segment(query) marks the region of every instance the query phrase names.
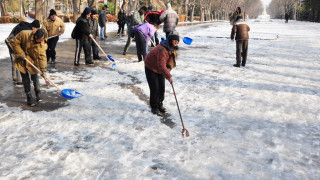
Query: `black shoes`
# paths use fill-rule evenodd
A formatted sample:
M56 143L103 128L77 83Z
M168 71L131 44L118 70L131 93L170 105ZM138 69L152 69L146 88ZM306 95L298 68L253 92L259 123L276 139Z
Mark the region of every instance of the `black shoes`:
M105 40L105 38L100 38L100 40Z
M81 64L78 62L74 62L75 67L76 66L79 66Z
M123 52L123 55L126 55L126 52Z
M101 60L101 57L97 56L99 57L95 57L92 59L97 60Z
M159 110L160 109L152 108L151 111L152 113L158 116L161 116L161 114Z
M166 111L166 107L165 109L162 105L160 108L159 106L159 111L163 113L167 112Z
M36 106L36 104L32 96L31 92L27 92L29 93L26 93L27 97L27 102L28 106L32 107Z
M241 66L245 67L245 64L241 64Z
M236 67L240 67L240 65L235 64L232 66Z
M36 94L36 101L38 102L42 101L41 93L39 92L34 93Z
M88 61L84 64L89 65L90 65L95 63L92 61Z

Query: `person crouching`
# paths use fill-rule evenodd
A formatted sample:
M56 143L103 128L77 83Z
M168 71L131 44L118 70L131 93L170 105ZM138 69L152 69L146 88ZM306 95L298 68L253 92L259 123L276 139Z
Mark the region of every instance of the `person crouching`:
M164 97L165 89L165 78L172 84L173 83L172 76L170 72L172 68L176 67L176 62L177 54L179 39L179 35L177 31L173 31L168 34L168 39L164 41L161 41L160 45L156 46L146 57L145 62L145 72L150 91L150 105L152 114L160 115L167 111L163 106Z
M36 102L41 101L41 96L39 80L38 75L38 71L34 68L28 63L24 60L27 59L38 68L40 69L42 76L46 78L47 65L47 61L46 54L47 44L43 41L47 36L44 29L38 29L37 31L27 30L22 31L12 39L11 43L16 59L14 63L15 67L19 70L21 75L24 88L27 98L27 104L30 106L35 106L36 104L32 96L30 83L29 73L32 81L33 81L34 89L36 97Z

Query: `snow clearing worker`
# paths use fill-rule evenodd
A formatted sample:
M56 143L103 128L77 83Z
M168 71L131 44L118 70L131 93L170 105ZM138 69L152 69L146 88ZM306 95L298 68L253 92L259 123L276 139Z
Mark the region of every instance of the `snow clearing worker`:
M29 60L33 64L41 71L41 75L46 79L47 64L47 60L46 55L47 45L44 41L45 38L47 38L46 31L43 29L39 29L35 31L30 30L26 30L22 31L12 39L11 44L16 58L14 64L16 68L20 71L24 88L27 98L27 104L32 107L36 105L36 103L42 100L41 97L40 87L38 75L39 72L28 63L26 62L25 58ZM36 97L36 102L33 98L31 91L29 73L32 81L33 81L34 89Z
M150 91L150 105L152 113L160 116L162 112L163 113L167 111L163 106L164 97L165 91L165 78L172 84L173 83L172 76L170 72L172 68L176 67L176 62L179 39L179 35L177 31L172 31L174 32L169 33L168 37L165 41L161 41L160 44L150 51L145 60L145 72Z
M72 36L72 38L76 39L76 47L74 64L75 66L79 66L81 64L79 63L81 51L82 47L84 49L85 59L85 64L87 65L94 64L94 63L91 57L91 50L90 39L94 38L92 34L91 35L91 31L89 23L89 19L91 14L91 10L87 7L86 7L79 18L77 19L75 28L74 29L71 36Z
M233 26L231 33L231 39L233 42L235 38L236 42L236 64L232 65L236 67L237 67L243 66L247 65L246 64L248 49L248 44L249 36L248 32L250 31L250 28L244 20L243 22L242 16L238 16L234 25ZM241 60L242 58L242 62Z
M19 71L15 68L14 64L15 56L14 58L14 53L12 49L11 43L10 41L19 33L23 30L34 30L34 31L40 28L40 24L39 20L35 20L31 23L25 22L21 22L13 28L13 29L8 37L8 38L5 39L5 42L8 47L11 60L12 64L12 76L14 84L20 85L23 84L22 81L22 79Z
M47 45L48 43L48 48L46 52L48 62L51 61L50 63L55 65L56 53L55 49L60 35L64 33L65 29L65 24L57 15L55 10L53 9L51 9L48 18L44 20L43 24L43 28L47 31L48 36Z
M91 12L90 18L87 20L89 20L90 30L91 28L91 33L93 37L94 41L95 40L97 39L95 38L99 36L98 23L97 19L98 15L98 13L97 11L92 9ZM99 55L99 49L96 43L91 39L89 39L91 47L92 47L93 59L95 60L99 60L102 58Z

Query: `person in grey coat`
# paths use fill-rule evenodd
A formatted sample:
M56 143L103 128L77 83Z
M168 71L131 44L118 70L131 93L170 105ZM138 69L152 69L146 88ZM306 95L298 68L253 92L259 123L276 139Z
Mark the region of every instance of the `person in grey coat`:
M91 35L92 34L94 39L96 40L96 38L99 34L98 27L98 23L97 18L98 14L96 10L91 10L91 14L89 20L90 27L91 31ZM99 50L97 45L92 39L88 39L90 40L91 48L92 46L93 58L95 60L99 60L102 58L100 57L99 56Z
M100 36L101 40L104 40L105 39L104 32L106 24L106 8L107 7L103 6L99 13L99 17L98 20L100 28Z
M172 8L170 3L167 3L167 9L162 13L159 20L164 22L163 26L163 30L166 34L166 38L168 38L169 33L175 30L176 27L179 21L179 18L177 14Z

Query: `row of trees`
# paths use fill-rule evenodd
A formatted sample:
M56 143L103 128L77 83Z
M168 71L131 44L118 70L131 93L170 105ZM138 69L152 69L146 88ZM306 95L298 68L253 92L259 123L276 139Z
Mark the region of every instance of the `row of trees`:
M166 3L170 2L174 10L176 10L178 14L182 14L186 15L188 21L193 21L195 16L199 16L201 21L209 21L215 19L223 19L227 20L230 13L235 11L236 7L240 6L247 16L251 18L256 18L262 11L262 4L260 0L122 0L122 4L121 6L124 10L129 11L135 10L142 6L153 6L153 9L159 11L165 9ZM14 12L21 11L25 12L25 8L26 10L30 4L35 6L36 16L37 19L42 20L48 13L51 8L55 8L52 4L53 0L0 0L1 8L1 16L5 16L6 12ZM83 8L81 5L85 2L89 7L94 9L98 9L98 0L55 0L56 2L59 1L66 7L72 7L65 10L70 11L66 14L72 14L76 17L80 14ZM115 14L119 11L120 5L120 0L108 0L108 4L112 4L114 7L110 13Z
M320 22L320 0L272 0L268 8L268 11L272 18L284 18L285 14L289 14L290 18L294 20L304 20L309 21Z

